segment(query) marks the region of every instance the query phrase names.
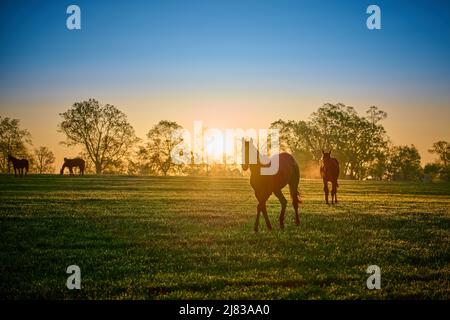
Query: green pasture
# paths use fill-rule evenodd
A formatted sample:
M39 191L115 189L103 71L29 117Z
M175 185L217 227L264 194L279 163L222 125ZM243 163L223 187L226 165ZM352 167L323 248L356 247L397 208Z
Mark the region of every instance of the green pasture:
M340 203L333 206L324 204L321 180L301 180L300 190L304 203L301 207L301 226L296 228L292 206L287 207L285 231L280 231L278 224L279 204L273 195L267 208L274 230L268 233L262 218L259 233L252 232L257 205L247 178L136 177L118 176L96 176L74 177L51 175L32 175L22 179L0 175L0 299L404 299L450 299L450 184L441 183L354 181L341 181L338 193ZM66 267L74 264L81 268L81 290L67 290L66 285ZM378 265L381 269L381 290L369 290L366 286L368 265Z

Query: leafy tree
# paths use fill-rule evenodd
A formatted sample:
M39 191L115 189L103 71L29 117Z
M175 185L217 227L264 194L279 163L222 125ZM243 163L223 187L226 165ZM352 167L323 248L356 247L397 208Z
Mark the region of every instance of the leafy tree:
M175 122L163 120L151 128L147 135L148 140L145 146L141 147L138 152L138 158L141 159L141 170L144 170L149 173L155 173L167 175L171 172L177 172L179 165L175 165L171 156L171 152L175 146L182 142L182 136L176 131L183 128Z
M429 163L424 166L424 174L428 176L430 178L428 179L434 180L440 177L441 172L442 170L442 166L438 163Z
M368 169L368 174L372 179L377 180L383 180L386 176L388 168L389 162L389 156L388 152L389 148L387 146L384 148L380 149L380 151L376 154L375 159L369 164Z
M436 163L436 165L439 169L439 177L443 180L450 181L450 143L446 141L439 141L434 143L432 147L429 151L431 153L438 155L439 159Z
M42 146L34 150L36 171L41 174L46 173L50 173L54 171L54 169L53 165L55 161L55 157L52 151L51 151L46 147L42 147Z
M26 130L20 128L20 121L17 119L11 119L7 117L4 118L0 116L0 172L9 172L9 167L7 159L7 155L12 155L18 158L30 158L27 148L27 144L31 144L31 137L30 133Z
M271 128L279 128L282 148L292 152L299 160L301 167L303 161L308 167L308 162L317 161L321 156L321 150L332 150L333 154L341 163L341 174L350 176L351 178L362 179L372 173L370 169L374 164L378 164L380 170L383 164L379 161L385 152L388 142L385 130L379 122L386 118L386 113L373 106L368 109L366 117L359 116L353 107L342 104L325 104L312 114L310 121L287 121L279 120L271 124ZM382 176L378 171L377 176Z
M294 121L292 120L286 121L279 119L271 124L271 129L279 129L280 139L280 149L292 153L299 163L301 173L302 172L309 172L309 168L314 166L320 158L322 152L318 152L320 143L318 140L320 137L313 126L309 122L303 121Z
M397 146L392 149L390 156L389 172L391 179L396 180L416 180L420 178L422 170L420 164L421 157L417 149L414 145L409 146Z
M89 99L88 101L76 102L70 109L65 112L60 114L63 120L59 125L59 131L64 133L67 139L64 143L69 146L80 145L93 163L97 174L104 172L111 172L113 168L121 167L135 144L138 140L135 135L134 129L128 122L125 114L113 105L101 105L97 100Z
M445 141L439 141L434 143L432 147L429 151L430 153L437 154L439 157L440 162L442 163L444 167L448 167L450 164L450 143Z

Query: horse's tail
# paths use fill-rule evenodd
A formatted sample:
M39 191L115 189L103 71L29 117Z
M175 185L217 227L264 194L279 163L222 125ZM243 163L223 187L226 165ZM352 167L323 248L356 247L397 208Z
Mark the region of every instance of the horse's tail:
M298 187L300 179L300 172L299 167L296 163L294 167L293 182L294 182L291 186L290 184L291 191L290 189L291 193L292 200L298 202L296 203L302 204L303 202L302 198L299 191L298 192Z

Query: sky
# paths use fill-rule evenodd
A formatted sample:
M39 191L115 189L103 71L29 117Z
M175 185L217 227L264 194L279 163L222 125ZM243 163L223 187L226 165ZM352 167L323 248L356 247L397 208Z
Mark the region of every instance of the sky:
M423 163L434 160L427 151L436 140L450 140L450 5L447 1L369 1L359 0L337 1L237 0L85 1L18 1L2 1L0 13L0 116L20 119L23 127L31 131L34 147L48 146L56 153L58 166L64 156L75 156L79 151L58 144L65 137L57 131L60 115L75 102L94 98L116 106L126 113L138 136L142 138L154 124L163 119L176 121L191 130L194 120L201 120L205 126L221 128L267 128L274 120L306 120L321 104L341 102L354 107L361 113L374 104L389 114L383 125L395 144L415 144L421 152ZM381 30L369 30L366 26L367 6L377 4L381 10ZM81 10L81 30L66 29L67 6L77 4Z

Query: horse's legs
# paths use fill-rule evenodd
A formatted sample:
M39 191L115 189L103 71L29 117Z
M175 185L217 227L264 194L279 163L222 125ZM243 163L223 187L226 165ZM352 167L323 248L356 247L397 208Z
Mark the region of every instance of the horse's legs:
M334 198L334 203L337 203L337 181L333 181L332 184L332 188L331 192L332 198L332 202L333 204L333 200Z
M274 194L279 200L281 205L281 210L279 219L280 227L282 230L284 227L284 220L287 201L283 194L281 190L277 190L279 191L275 191Z
M16 178L17 176L17 171L15 170L17 170L15 166L14 168L14 173Z
M265 221L267 227L270 232L272 229L272 227L270 221L268 217L268 215L266 207L266 203L265 200L261 207L262 211Z
M74 168L70 167L69 168L70 175L74 175L73 169Z
M325 198L326 204L329 204L328 198L329 194L329 191L327 179L326 181L324 178L323 182L324 186Z
M259 216L259 212L262 212L263 215L265 220L266 225L269 231L273 229L272 228L270 221L268 217L266 206L266 203L271 193L267 194L261 194L257 195L258 203L259 201L258 210L258 214L257 219Z
M260 214L261 210L260 205L259 203L257 206L257 214L254 226L254 231L257 232L258 232L259 222Z
M335 188L334 182L331 182L332 186L331 191L331 203L334 204Z
M297 196L297 194L291 196L296 198L293 198L293 202L292 203L294 208L295 214L295 223L297 226L300 225L299 208L299 202Z

